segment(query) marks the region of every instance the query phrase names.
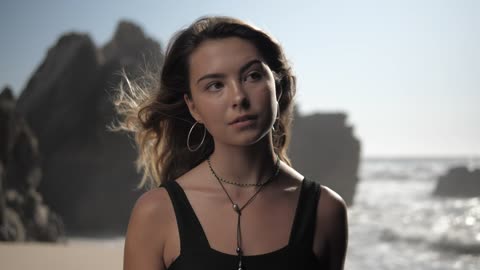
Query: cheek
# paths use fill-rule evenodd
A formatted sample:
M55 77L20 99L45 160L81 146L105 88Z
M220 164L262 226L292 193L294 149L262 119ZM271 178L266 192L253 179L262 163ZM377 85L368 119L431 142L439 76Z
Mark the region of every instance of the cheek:
M271 83L266 83L262 85L263 86L258 88L260 89L256 89L255 94L252 98L252 104L255 104L255 111L262 112L265 118L265 121L270 122L276 117L277 109L277 104L275 90L275 86L273 82Z
M198 112L202 118L203 121L209 130L216 127L217 126L221 123L223 123L223 117L225 113L225 109L223 104L217 100L203 100L198 108Z
M276 90L275 84L273 81L269 81L264 84L259 92L259 96L258 98L262 100L265 105L271 104L273 109L274 106L276 106L276 95L275 88Z

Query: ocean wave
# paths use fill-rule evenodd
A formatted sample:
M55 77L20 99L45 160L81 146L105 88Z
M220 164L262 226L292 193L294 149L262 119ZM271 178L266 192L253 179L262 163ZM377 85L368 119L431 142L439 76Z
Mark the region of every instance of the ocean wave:
M376 180L382 179L383 180L407 180L411 179L420 180L435 180L440 175L444 174L451 166L466 166L473 169L475 167L480 168L480 160L458 159L446 159L441 162L436 159L400 159L398 160L385 160L363 161L360 167L360 173L361 179Z
M465 200L441 200L420 204L404 213L399 213L397 217L399 222L394 222L385 220L386 227L382 228L378 238L385 242L393 242L400 241L411 244L419 245L425 245L437 250L460 254L480 254L480 198Z
M433 248L456 253L462 254L466 254L475 255L480 254L480 243L478 242L473 242L475 243L469 242L460 242L455 239L451 239L445 238L434 243L430 243Z
M428 234L426 236L425 232L409 233L401 232L391 229L387 228L382 231L379 237L381 241L390 242L395 242L399 241L404 242L410 244L419 245L423 245L428 246L434 249L447 252L459 254L463 254L476 255L480 254L480 242L475 239L470 239L466 238L460 239L456 237L447 236L433 237Z

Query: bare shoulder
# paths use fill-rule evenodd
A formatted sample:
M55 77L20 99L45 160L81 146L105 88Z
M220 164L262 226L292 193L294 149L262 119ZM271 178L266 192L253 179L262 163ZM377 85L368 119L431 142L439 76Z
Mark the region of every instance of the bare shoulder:
M346 204L342 197L337 193L331 189L325 186L321 185L321 194L320 199L318 203L318 217L326 217L330 220L339 218L339 216L346 214L347 208Z
M314 245L313 249L318 258L325 258L325 254L328 254L329 268L327 269L343 269L348 242L348 228L347 207L345 202L341 196L331 189L325 186L321 186L321 195L318 203L317 212L317 221Z
M140 227L144 229L156 228L157 233L158 231L158 225L166 224L170 222L173 216L172 215L173 211L169 196L167 192L164 188L156 188L146 192L139 197L136 202L133 208L131 215L129 225L129 230L132 225L132 229L136 229Z
M146 192L138 198L132 210L125 239L124 262L124 269L163 269L163 253L164 247L167 237L167 232L174 221L174 211L168 194L164 188L157 188Z
M158 211L163 211L167 209L170 203L170 199L168 193L165 188L155 188L144 193L138 198L134 206L132 213L138 213L144 215L159 215Z
M337 193L331 189L327 187L322 185L320 198L318 202L317 213L317 228L320 232L325 233L326 237L332 236L336 233L343 233L343 230L346 229L347 219L347 207L345 202L341 196Z

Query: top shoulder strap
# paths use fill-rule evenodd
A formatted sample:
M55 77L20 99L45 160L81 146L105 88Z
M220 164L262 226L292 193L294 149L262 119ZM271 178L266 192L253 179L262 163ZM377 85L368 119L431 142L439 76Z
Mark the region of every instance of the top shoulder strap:
M159 186L164 187L167 191L170 197L174 209L180 238L181 253L192 251L194 252L200 249L204 249L209 246L207 240L200 223L182 187L174 180L169 180Z
M317 212L317 208L320 197L321 190L320 183L304 178L302 185L298 204L294 219L292 231L290 240L290 244L296 245L300 245L306 248L310 249L312 248L316 222Z

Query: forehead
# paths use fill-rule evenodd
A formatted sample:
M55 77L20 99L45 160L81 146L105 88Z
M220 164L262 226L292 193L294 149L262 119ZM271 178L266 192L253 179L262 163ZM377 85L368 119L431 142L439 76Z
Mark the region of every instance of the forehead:
M259 52L252 42L236 37L230 37L228 38L206 40L199 45L190 56L190 77L194 79L206 74L213 73L222 73L237 72L240 67L247 62L254 59L263 60Z

